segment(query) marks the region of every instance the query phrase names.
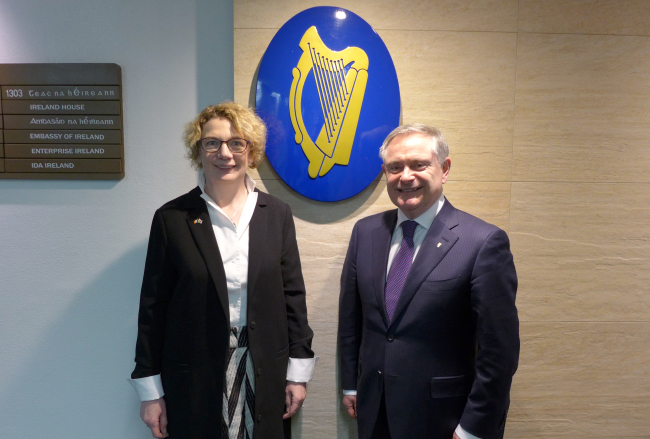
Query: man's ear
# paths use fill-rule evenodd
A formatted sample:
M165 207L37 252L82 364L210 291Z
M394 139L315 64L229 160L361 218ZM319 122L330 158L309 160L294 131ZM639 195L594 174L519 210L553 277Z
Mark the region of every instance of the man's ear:
M444 161L441 166L443 175L442 180L443 184L446 183L447 179L449 175L451 164L451 160L448 156Z

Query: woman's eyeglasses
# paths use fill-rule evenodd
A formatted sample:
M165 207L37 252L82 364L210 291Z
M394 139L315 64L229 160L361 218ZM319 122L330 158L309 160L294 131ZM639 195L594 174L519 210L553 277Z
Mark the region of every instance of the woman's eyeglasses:
M233 138L226 141L216 138L207 137L198 140L199 145L207 152L211 153L218 152L221 148L224 143L226 144L231 153L238 154L243 153L247 148L250 142L244 139L240 138Z

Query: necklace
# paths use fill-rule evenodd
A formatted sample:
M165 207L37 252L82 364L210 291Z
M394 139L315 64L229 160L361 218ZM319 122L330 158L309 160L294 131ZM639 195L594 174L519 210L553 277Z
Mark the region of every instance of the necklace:
M235 216L236 216L240 209L245 203L247 199L247 196L249 192L247 188L245 188L246 190L246 196L243 202L241 203L240 204L233 214L233 215L229 217L229 219L236 228L237 225L234 220Z

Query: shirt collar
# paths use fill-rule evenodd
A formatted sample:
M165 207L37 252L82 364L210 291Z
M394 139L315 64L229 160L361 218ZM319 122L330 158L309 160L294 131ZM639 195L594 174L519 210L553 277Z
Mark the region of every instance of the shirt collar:
M440 198L426 211L418 217L414 219L418 224L428 230L433 222L435 218L441 209L443 205L445 200L444 195L441 194ZM395 230L399 228L402 222L409 220L409 218L398 208L397 224L396 222Z
M211 198L208 194L204 192L205 180L203 172L200 172L198 178L198 184L202 192L201 197L206 203L213 227L224 228L228 228L236 232L238 238L244 235L252 218L256 205L258 197L258 193L254 191L256 184L254 180L247 174L245 178L245 184L248 191L247 199L242 207L239 221L236 227L225 213Z

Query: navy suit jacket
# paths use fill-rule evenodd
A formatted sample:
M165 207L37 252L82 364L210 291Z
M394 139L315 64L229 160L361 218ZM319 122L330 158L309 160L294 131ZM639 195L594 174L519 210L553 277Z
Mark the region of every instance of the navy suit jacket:
M368 438L374 426L383 392L392 439L450 439L459 422L465 430L483 439L499 439L503 437L512 377L517 367L519 351L518 319L515 304L517 278L507 235L500 229L455 208L446 200L427 233L409 273L397 304L393 320L389 322L384 303L385 280L391 240L397 219L397 209L361 219L354 227L342 273L339 315L339 341L342 389L357 390L357 407L359 438Z

